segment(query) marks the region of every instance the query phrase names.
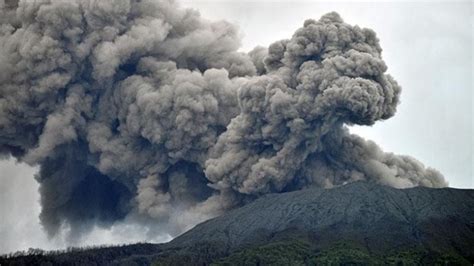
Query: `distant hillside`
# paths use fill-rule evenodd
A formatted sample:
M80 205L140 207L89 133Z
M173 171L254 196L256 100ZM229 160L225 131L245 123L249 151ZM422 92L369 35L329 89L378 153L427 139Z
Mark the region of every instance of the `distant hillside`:
M37 256L35 260L64 265L70 263L82 261L89 265L99 258L109 263L145 265L153 263L160 265L207 265L212 263L218 265L273 265L362 264L399 264L403 265L426 264L471 265L474 261L474 190L417 188L401 190L366 182L357 182L348 185L328 190L314 188L288 193L267 195L243 207L211 220L204 222L170 242L162 245L144 245L140 251L140 246L93 250L80 252L71 255ZM19 257L9 260L0 260L1 265L13 263L32 265L31 257Z

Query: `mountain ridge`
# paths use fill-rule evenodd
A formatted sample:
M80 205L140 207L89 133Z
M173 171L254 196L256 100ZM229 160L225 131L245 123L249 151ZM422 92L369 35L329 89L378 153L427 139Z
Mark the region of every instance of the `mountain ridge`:
M213 219L204 222L171 241L170 246L194 243L201 241L220 241L227 236L235 236L225 241L231 249L245 244L248 238L254 241L256 229L263 229L259 232L265 234L265 229L273 233L286 229L295 228L308 231L316 231L328 228L333 231L339 227L351 225L356 229L362 229L366 236L371 234L382 222L389 222L397 221L408 226L400 229L412 229L413 240L419 241L421 230L415 225L438 219L453 218L454 223L462 219L463 214L474 222L474 194L472 190L445 188L436 189L420 187L405 189L398 189L367 182L356 182L331 189L311 188L304 190L278 194L270 194L240 208ZM473 231L473 224L470 230L470 240L474 240ZM364 227L364 218L371 220L367 222L370 227ZM219 228L226 228L223 236ZM246 228L239 232L238 228ZM200 235L195 239L194 234ZM245 217L241 221L238 217ZM365 197L360 195L365 192ZM389 214L391 217L383 217Z
M1 265L26 265L40 261L56 265L83 264L147 265L151 264L162 265L313 265L337 264L370 265L389 264L406 265L429 264L472 265L474 260L474 189L435 188L419 187L404 189L397 189L369 182L356 182L331 189L312 188L279 194L266 195L240 208L232 210L220 216L197 225L168 243L151 245L143 244L79 251L56 255L25 256L0 260Z

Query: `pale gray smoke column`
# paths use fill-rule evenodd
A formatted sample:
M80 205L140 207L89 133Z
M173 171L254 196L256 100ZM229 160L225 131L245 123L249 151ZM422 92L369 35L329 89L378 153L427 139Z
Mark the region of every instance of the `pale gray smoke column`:
M145 223L159 224L163 230L176 234L193 224L245 203L265 193L282 192L317 186L328 188L357 180L367 180L400 188L415 186L441 187L447 185L441 174L410 157L384 153L376 144L349 133L346 124L371 125L394 115L399 100L400 86L387 74L378 40L372 30L348 25L335 13L326 14L319 20L308 20L290 39L278 41L267 48L257 47L248 54L238 52L240 36L236 27L224 21L213 22L201 18L197 11L179 8L173 1L131 0L99 1L0 1L0 153L41 168L36 178L40 185L42 210L41 221L48 233L53 236L63 227L69 228L72 235L79 235L93 225L107 226L118 220L132 217Z

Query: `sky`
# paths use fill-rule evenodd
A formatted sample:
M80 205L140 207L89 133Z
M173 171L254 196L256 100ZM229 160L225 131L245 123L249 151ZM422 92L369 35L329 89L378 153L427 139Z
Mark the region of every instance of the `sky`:
M186 6L198 9L204 17L212 20L224 19L238 25L242 33L242 51L248 51L257 45L266 46L279 39L289 38L296 29L302 26L305 19L312 18L316 19L330 11L337 11L347 23L373 29L378 35L383 51L382 56L388 67L388 72L396 79L403 89L397 114L389 120L377 123L371 127L352 127L351 131L376 142L386 151L413 156L425 164L442 172L452 188L474 188L473 171L474 164L473 151L473 55L473 6L471 2L380 2L376 3L300 1L194 1L181 1ZM68 241L62 236L49 240L41 229L38 216L40 212L38 186L33 177L37 169L9 160L2 160L0 164L0 214L0 254L34 246L45 249L64 248ZM157 242L170 240L166 234L150 237L151 233L137 225L124 222L109 229L98 228L82 240L81 245L122 243L149 240Z

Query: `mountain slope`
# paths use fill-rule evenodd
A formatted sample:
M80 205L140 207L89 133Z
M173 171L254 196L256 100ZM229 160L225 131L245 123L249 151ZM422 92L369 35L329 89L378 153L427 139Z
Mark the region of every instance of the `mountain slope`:
M356 244L375 254L383 254L389 250L402 249L409 247L441 252L452 252L473 260L474 256L474 191L448 188L434 189L420 187L401 190L366 182L357 182L329 190L315 188L299 191L265 196L243 207L198 225L172 241L169 246L197 245L201 243L218 243L229 251L296 235L304 236L314 242L316 247L322 249L342 241Z
M366 182L357 182L328 190L315 188L287 193L266 195L245 206L200 224L168 243L154 246L141 245L90 250L58 255L41 255L34 257L19 257L7 260L0 259L0 264L30 264L33 260L63 265L77 262L106 261L112 264L143 265L154 263L160 265L207 265L212 263L218 265L285 265L346 264L359 265L400 264L404 265L423 264L437 264L472 265L474 258L474 190L467 190L447 188L433 189L421 187L401 190ZM140 252L140 247L148 247Z

